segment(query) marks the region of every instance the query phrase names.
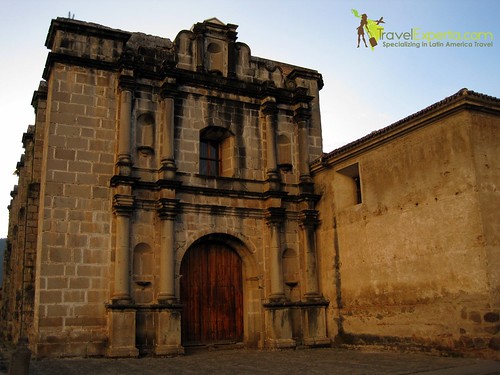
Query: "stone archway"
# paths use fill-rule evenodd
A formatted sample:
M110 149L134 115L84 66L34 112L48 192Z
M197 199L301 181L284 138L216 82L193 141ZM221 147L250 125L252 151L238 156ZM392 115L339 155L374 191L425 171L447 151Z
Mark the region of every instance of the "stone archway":
M192 245L184 256L181 265L180 297L183 305L182 316L182 346L203 345L230 344L242 342L244 334L243 309L242 259L232 247L220 240L207 238Z

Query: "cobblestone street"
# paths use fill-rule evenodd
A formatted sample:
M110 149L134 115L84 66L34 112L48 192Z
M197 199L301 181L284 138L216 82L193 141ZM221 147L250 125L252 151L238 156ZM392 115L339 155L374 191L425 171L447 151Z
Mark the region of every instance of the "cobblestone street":
M196 352L188 355L171 358L110 359L96 358L31 360L29 373L35 375L51 375L56 374L75 375L79 374L106 375L138 374L142 375L163 374L263 374L281 375L300 374L347 374L351 375L366 374L404 374L485 375L500 374L500 362L468 358L441 357L419 353L404 353L373 351L360 351L340 349L325 348L319 349L280 351L230 350ZM6 362L2 372L6 373L8 364Z

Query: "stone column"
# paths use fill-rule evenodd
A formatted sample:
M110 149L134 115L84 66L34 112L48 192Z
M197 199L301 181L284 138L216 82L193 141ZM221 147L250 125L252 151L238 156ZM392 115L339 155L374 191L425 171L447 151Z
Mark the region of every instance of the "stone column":
M182 305L178 303L175 293L175 218L178 212L178 208L179 200L174 198L175 194L174 190L163 189L161 197L158 202L158 214L161 220L160 264L160 276L157 299L158 305L158 311L156 312L155 339L156 337L154 352L157 355L173 355L185 353L181 343L181 317Z
M116 238L115 261L114 289L108 309L109 345L107 349L106 355L110 357L133 357L138 356L138 351L135 345L135 332L136 326L135 315L135 310L127 306L131 304L129 276L130 263L129 248L129 220L133 204L133 196L121 194L116 194L114 198L114 203L113 208L116 215Z
M129 230L129 223L130 217L133 207L133 196L125 194L115 194L113 207L116 217L116 238L115 259L114 282L114 290L112 296L112 300L113 304L128 304L131 302L129 277L130 271L130 246L129 241L130 235Z
M315 229L319 222L318 219L318 212L315 210L304 210L301 214L301 226L303 233L303 247L305 255L305 267L306 271L305 296L308 297L315 298L320 297L318 278L317 265Z
M129 176L131 172L131 168L132 164L130 150L131 124L132 102L132 89L128 86L121 87L120 98L120 108L119 129L118 152L117 163L118 175Z
M276 126L277 114L276 100L272 97L266 97L261 104L261 110L265 117L266 140L267 142L266 146L267 156L266 162L267 170L266 171L271 190L279 190L280 184L280 176L278 171L277 162Z
M269 208L267 215L267 223L270 230L271 239L269 249L268 259L269 259L270 287L269 300L282 300L285 298L282 267L282 255L281 246L280 227L284 219L284 208Z
M310 113L309 106L304 103L298 103L294 109L294 120L298 127L299 165L300 183L303 185L312 185L312 179L310 175L309 164L309 127Z
M175 248L174 238L175 240L174 223L177 212L177 208L178 200L175 199L161 198L159 202L158 213L161 220L160 269L160 279L159 286L158 303L172 303L176 301L175 290Z
M331 342L326 333L326 309L329 303L321 294L319 288L317 258L315 232L316 228L319 223L317 210L307 209L301 212L301 223L305 261L306 276L305 281L305 291L304 295L306 300L302 302L301 310L302 324L303 344L310 347L317 346L329 346Z
M284 291L282 265L282 257L280 233L280 229L285 217L285 209L278 207L270 207L267 213L267 223L269 227L271 236L268 258L269 260L270 290L268 294L268 301L264 303L265 313L265 328L266 336L265 343L266 347L273 349L292 348L296 346L296 342L292 337L292 320L290 308L290 304L287 303Z
M162 179L173 180L175 177L176 168L174 154L174 99L172 94L165 90L162 94L164 97L161 103L162 115L161 125L163 130L161 161Z

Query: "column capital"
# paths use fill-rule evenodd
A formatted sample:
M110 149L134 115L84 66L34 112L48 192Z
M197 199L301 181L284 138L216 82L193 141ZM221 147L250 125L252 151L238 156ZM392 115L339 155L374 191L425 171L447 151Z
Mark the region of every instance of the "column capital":
M113 211L116 215L121 216L130 216L133 210L134 206L134 197L131 195L119 194L115 194L113 198Z
M174 220L179 212L179 199L160 198L157 203L157 211L159 216L161 220Z
M133 93L136 87L135 77L134 79L133 74L134 73L131 74L122 72L122 76L121 74L118 81L118 87L121 93L122 92L127 91Z
M286 214L286 210L285 208L277 207L269 207L265 215L266 223L270 226L275 225L279 225L284 222Z
M301 227L309 227L314 228L320 224L319 216L319 212L317 210L307 209L308 210L303 210L301 211L299 216L300 224Z
M309 105L306 103L298 103L293 106L294 115L293 116L296 123L304 122L309 120L311 116L311 111Z
M277 105L276 100L273 96L267 96L261 100L261 108L262 112L266 115L272 115L276 113L277 109Z
M177 83L175 78L173 78L167 77L164 81L161 87L160 93L160 97L163 99L173 98L176 96L177 92Z

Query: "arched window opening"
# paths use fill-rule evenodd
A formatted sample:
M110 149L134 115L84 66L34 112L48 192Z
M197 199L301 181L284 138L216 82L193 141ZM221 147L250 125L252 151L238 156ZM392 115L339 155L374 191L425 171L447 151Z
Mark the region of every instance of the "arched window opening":
M207 176L218 176L231 177L234 173L234 146L232 134L230 131L224 128L215 126L211 126L204 129L200 132L199 167L199 174Z

